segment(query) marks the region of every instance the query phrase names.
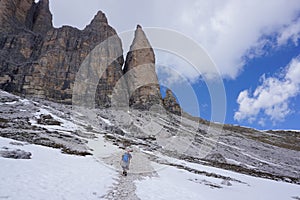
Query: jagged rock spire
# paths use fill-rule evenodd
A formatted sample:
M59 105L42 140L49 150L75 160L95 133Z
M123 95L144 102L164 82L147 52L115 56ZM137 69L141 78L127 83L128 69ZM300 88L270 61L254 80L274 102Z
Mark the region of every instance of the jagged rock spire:
M81 30L68 26L57 28L52 27L52 15L49 10L49 0L41 0L36 3L32 0L0 0L0 40L3 44L0 45L0 88L15 93L31 96L36 96L58 102L70 104L75 102L78 105L91 106L108 107L110 104L110 98L115 85L123 74L122 68L124 61L121 41L116 32L107 22L105 15L99 11L86 30ZM82 75L78 78L77 74Z
M91 24L100 23L106 23L107 25L108 21L107 18L103 12L102 11L98 11L96 15L92 21Z
M34 32L38 32L43 34L47 32L49 29L53 28L52 19L52 15L49 8L49 0L40 0L37 4L34 12L33 21L33 25L32 29Z
M0 33L14 33L21 32L25 30L29 30L34 32L43 34L53 27L52 22L52 15L49 9L49 0L41 0L37 3L34 2L34 0L0 0Z
M172 113L177 115L181 115L182 110L181 110L180 106L177 101L174 95L170 89L167 89L166 91L166 95L164 99L163 97L163 103L166 110Z
M135 67L145 64L155 64L155 57L154 52L145 34L140 25L137 25L137 27L135 33L134 39L130 48L130 51L128 52L125 65L124 70L125 73L134 68Z
M85 30L89 30L93 29L95 30L104 25L108 25L108 21L106 16L105 15L102 11L98 11L96 15L94 17L90 24L87 26L86 26Z
M112 95L118 81L123 75L122 67L124 62L122 45L121 41L116 32L108 23L107 17L105 15L102 11L98 11L89 25L83 31L86 35L90 35L91 32L96 33L97 37L100 42L94 51L98 52L92 58L92 64L98 67L100 71L104 70L101 77L97 77L98 83L95 96L95 100L96 106L100 108L104 108L111 107L112 101ZM119 92L123 94L127 92L124 85Z
M148 109L152 106L157 104L162 105L162 100L157 75L155 71L155 57L154 52L141 26L137 25L133 42L127 55L124 70L125 76L127 81L130 99L129 102L130 106L140 109Z
M154 52L141 26L137 25L133 42L127 55L123 72L123 53L121 41L116 32L109 24L105 14L99 11L89 25L83 31L67 26L60 28L54 28L52 24L52 15L49 9L49 0L41 0L37 3L33 0L0 0L0 39L3 43L0 50L0 88L19 94L39 97L64 103L84 102L88 106L95 104L100 107L109 107L117 83L122 82L119 87L121 94L127 98L123 101L127 107L128 100L130 106L142 109L149 109L155 105L163 105L158 79L155 70L155 57ZM83 64L87 66L87 70L78 72ZM77 74L83 75L78 80ZM75 90L75 77L77 85Z

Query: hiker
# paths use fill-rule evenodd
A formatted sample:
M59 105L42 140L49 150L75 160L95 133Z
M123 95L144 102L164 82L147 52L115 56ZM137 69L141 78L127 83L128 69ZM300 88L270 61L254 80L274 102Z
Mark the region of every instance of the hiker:
M132 155L129 153L132 151L128 150L122 155L121 166L123 170L123 175L127 176L127 172L129 169L130 159L131 161Z

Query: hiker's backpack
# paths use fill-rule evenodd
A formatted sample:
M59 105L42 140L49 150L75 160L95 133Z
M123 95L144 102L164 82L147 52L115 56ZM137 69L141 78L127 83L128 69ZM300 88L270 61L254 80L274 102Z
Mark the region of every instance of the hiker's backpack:
M125 153L122 158L123 161L127 163L129 160L129 154L127 153Z

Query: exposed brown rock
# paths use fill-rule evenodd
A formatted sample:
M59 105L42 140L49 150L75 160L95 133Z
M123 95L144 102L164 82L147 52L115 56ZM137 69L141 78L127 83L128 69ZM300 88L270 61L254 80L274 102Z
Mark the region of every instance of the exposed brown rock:
M98 12L94 18L89 25L87 25L85 29L90 29L90 30L92 29L97 30L97 26L98 28L99 26L105 24L103 25L108 25L108 21L105 15L102 11L98 11Z
M116 32L109 24L105 14L99 11L89 25L83 31L69 26L64 26L60 28L53 28L52 21L52 15L49 9L49 0L41 0L37 3L32 0L1 0L0 21L0 88L10 92L20 94L24 96L36 96L46 99L67 104L74 103L87 106L108 107L112 106L112 102L117 106L129 105L135 108L148 109L155 105L165 106L170 112L179 113L181 109L171 94L166 97L163 104L157 76L155 70L155 57L154 52L141 26L137 26L134 39L126 58L126 63L122 72L122 66L124 62L121 41Z
M163 97L163 104L166 110L172 113L177 115L181 115L182 110L181 110L180 106L177 102L176 98L175 97L170 89L167 89L166 91L166 95L164 99Z
M33 23L31 28L34 32L38 32L44 34L53 27L52 20L52 15L49 8L49 0L40 0L34 7L33 5L33 10L34 10L32 18Z
M129 102L130 106L140 109L148 109L152 106L157 104L162 105L162 100L157 75L155 71L155 57L154 52L145 34L140 25L138 25L136 30L134 39L126 58L124 70L128 86L130 98Z
M14 33L15 34L19 32L30 31L37 33L45 34L48 30L52 28L52 15L49 9L49 0L41 0L37 3L34 2L34 0L0 0L0 32L4 34Z
M106 17L102 12L98 12L94 19L83 31L67 26L58 29L52 27L52 16L49 10L49 4L48 0L40 0L37 4L32 1L20 1L14 0L10 1L6 0L1 1L1 5L5 5L7 9L1 10L0 19L5 22L5 26L0 25L0 32L13 32L10 34L4 34L0 36L0 88L15 93L26 95L35 96L63 103L71 103L74 83L78 70L84 61L88 62L87 65L92 73L83 76L79 76L78 82L84 82L85 87L80 90L75 91L79 99L83 99L91 104L105 105L109 105L109 97L112 92L113 86L118 80L122 76L123 54L121 42L114 29L108 25ZM94 87L94 99L84 99L89 91L87 87ZM14 31L16 23L22 27L22 31ZM108 39L112 38L102 45L92 52L95 47ZM20 10L18 15L18 11L14 16L14 10ZM93 72L103 72L103 76L98 73ZM9 23L13 20L15 23Z
M31 9L34 4L34 0L1 0L0 3L0 33L10 33L19 31L23 29L25 29L26 25L27 17L28 16Z

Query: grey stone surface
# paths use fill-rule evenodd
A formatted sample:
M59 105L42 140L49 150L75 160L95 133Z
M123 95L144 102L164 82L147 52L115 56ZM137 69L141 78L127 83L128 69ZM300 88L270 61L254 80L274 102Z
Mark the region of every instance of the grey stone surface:
M33 155L29 152L27 152L23 150L17 149L12 150L8 149L5 149L1 150L0 148L0 156L5 158L18 159L31 159L31 155Z
M88 86L95 85L94 96L93 102L100 106L109 106L110 102L109 97L111 95L114 85L122 75L123 55L121 42L115 31L108 23L104 14L100 10L90 24L83 31L67 26L59 28L52 27L52 15L49 10L49 0L42 0L36 3L32 0L21 1L19 0L1 0L0 22L0 87L4 90L25 96L34 96L58 102L70 104L72 101L73 88L77 73L82 64L87 64L90 69L91 74L86 76L81 80L79 76L78 82L85 82L84 87ZM84 98L89 91L85 88L79 88L75 92L80 97ZM109 38L111 38L107 44L98 46ZM94 73L101 71L101 74ZM78 93L78 91L83 91L83 93ZM96 46L96 50L92 51Z
M126 59L124 70L128 87L130 99L129 102L130 106L139 109L150 109L154 105L162 105L162 99L160 91L160 87L158 81L157 75L155 71L155 57L154 52L145 34L140 25L138 25L135 34L134 39L131 45L130 50L127 54Z

